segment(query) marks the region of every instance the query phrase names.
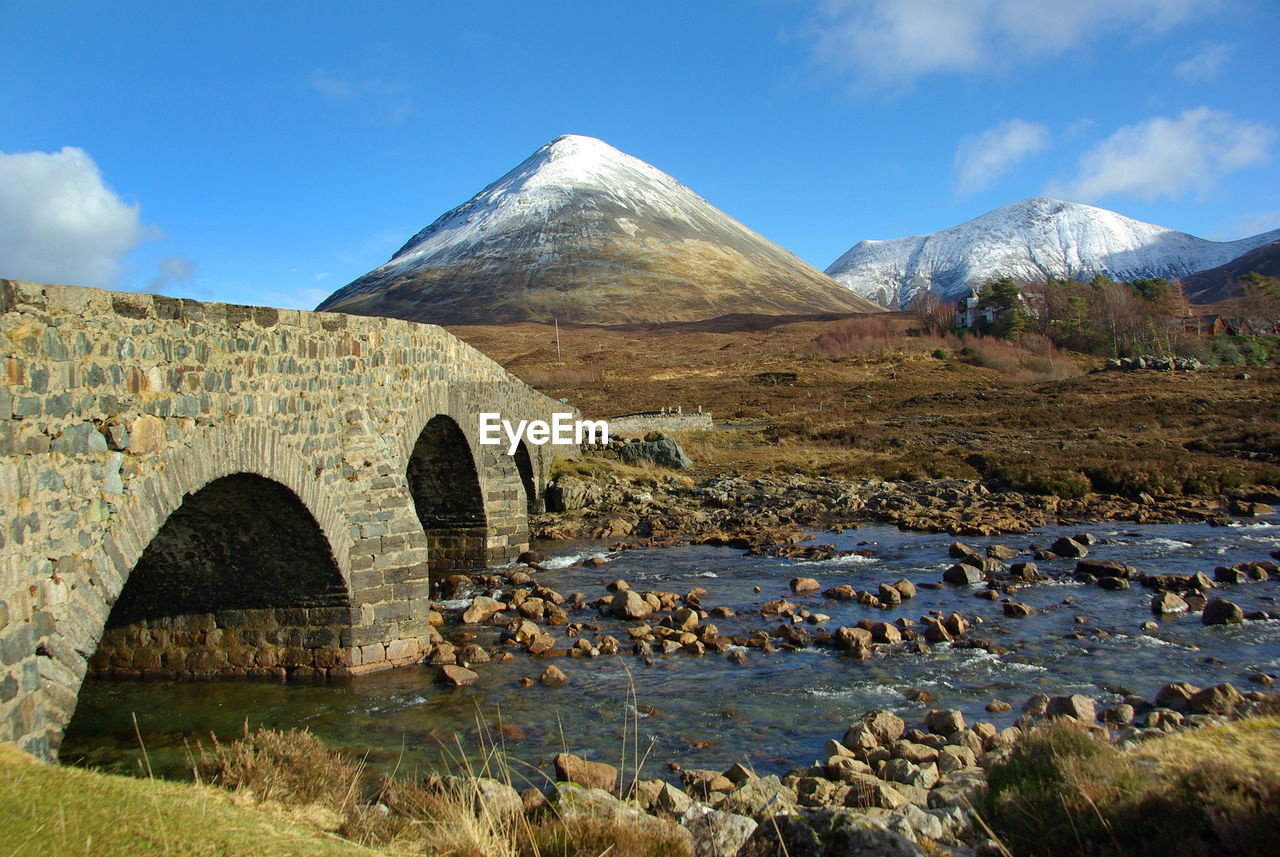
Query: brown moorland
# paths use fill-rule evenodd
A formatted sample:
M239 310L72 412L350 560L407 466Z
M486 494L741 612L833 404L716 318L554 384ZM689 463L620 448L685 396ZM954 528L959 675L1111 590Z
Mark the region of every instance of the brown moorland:
M789 472L844 477L981 479L994 486L1074 497L1090 491L1126 495L1227 494L1268 501L1280 483L1280 371L1273 367L1212 367L1193 372L1105 371L1103 358L1060 351L1036 336L1015 345L1000 340L921 334L908 313L871 316L764 317L743 315L690 323L559 327L542 324L453 326L451 331L548 395L565 398L592 419L663 407L712 410L720 430L682 439L696 463L692 476Z

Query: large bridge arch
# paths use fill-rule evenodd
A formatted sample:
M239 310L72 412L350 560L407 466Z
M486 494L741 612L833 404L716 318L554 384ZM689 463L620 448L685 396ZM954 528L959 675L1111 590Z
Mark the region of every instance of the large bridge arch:
M44 709L50 751L56 752L62 731L72 718L79 687L88 672L117 676L204 675L248 675L302 668L318 674L350 666L340 637L353 623L349 582L350 527L335 498L317 490L313 480L306 479L305 461L282 438L250 430L239 434L230 427L216 427L190 436L181 448L156 454L154 472L136 478L108 523L101 547L61 580L66 589L43 624L46 633L35 641L36 663L48 701ZM246 609L247 605L207 605L211 609L194 610L191 603L175 602L163 618L156 614L119 616L114 610L130 589L130 579L183 510L217 486L238 480L253 480L276 489L276 498L293 497L327 553L336 579L325 583L342 594L319 602L289 604L298 618L275 616L268 623L262 613L278 613L273 609ZM252 662L238 661L229 647L211 641L245 625L260 629L268 625L278 631L280 655L269 662L254 651ZM175 631L183 632L184 642L167 646ZM138 612L141 602L123 604L126 611Z
M495 412L514 420L547 420L564 406L538 393L441 328L389 319L242 306L0 280L0 601L0 741L12 740L38 755L53 757L115 602L148 546L186 500L223 479L264 480L295 497L323 537L348 597L336 655L318 669L360 672L415 662L440 638L430 625L429 547L406 475L414 447L430 420L445 414L466 439L483 502L485 562L509 560L527 543L528 515L546 487L552 452L548 446L527 448L527 464L477 440L479 412Z

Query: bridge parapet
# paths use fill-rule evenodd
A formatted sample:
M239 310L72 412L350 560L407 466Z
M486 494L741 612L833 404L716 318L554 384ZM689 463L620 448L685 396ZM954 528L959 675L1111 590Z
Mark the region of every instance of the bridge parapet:
M528 387L488 358L436 326L387 319L224 304L0 280L0 353L7 378L0 390L0 736L44 756L53 755L88 670L129 674L307 671L330 676L417 661L434 637L428 622L432 562L508 559L527 545L526 511L546 487L551 448L527 448L530 472L524 480L514 459L478 444L477 413L492 410L520 419L545 419L565 407ZM479 497L470 550L433 558L427 535L449 531L441 512L469 492ZM473 484L411 485L415 452L431 462L454 461ZM147 581L143 595L128 594L129 616L112 612L134 571ZM256 603L236 581L253 580L276 593ZM448 441L422 445L428 424L449 426ZM100 653L99 643L109 623L115 648Z

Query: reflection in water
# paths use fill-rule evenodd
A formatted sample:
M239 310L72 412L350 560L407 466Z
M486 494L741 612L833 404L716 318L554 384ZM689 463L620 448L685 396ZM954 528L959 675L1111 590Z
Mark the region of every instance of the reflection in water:
M1106 591L1068 581L1023 588L1016 597L1038 611L1023 620L1004 617L999 603L976 599L972 589L925 589L900 607L883 612L848 602L826 603L819 595L792 599L831 616L828 629L866 619L918 618L932 610L973 615L975 636L996 643L1001 651L934 646L928 654L893 653L855 662L824 648L766 654L751 649L747 666L732 665L722 656L658 656L652 666L630 655L556 662L572 679L566 688L521 687L520 678L537 676L545 664L519 653L513 662L481 665L479 684L449 691L434 683L434 667L410 667L329 685L157 682L86 682L60 757L66 762L136 771L138 753L131 715L135 713L153 763L175 777L189 776L184 742L234 737L248 726L307 727L330 745L367 758L370 766L403 771L437 769L462 749L475 752L483 729L495 742L504 723L508 755L548 772L550 756L565 748L617 764L621 755L632 687L638 702L641 750L652 743L646 775L664 776L666 760L719 769L743 760L764 774L808 763L820 755L822 743L868 707L887 707L907 713L941 707L963 709L967 719L1011 724L1020 702L1032 693L1084 693L1105 704L1124 688L1151 698L1162 684L1179 679L1202 685L1229 681L1246 690L1251 671L1280 672L1280 620L1255 621L1239 626L1203 627L1198 615L1166 618L1152 635L1139 630L1150 618L1150 590ZM579 591L597 599L608 581L621 577L637 588L683 592L701 586L704 607L731 606L739 616L712 620L725 634L776 626L778 620L747 612L787 592L787 580L796 575L815 576L827 587L847 582L860 589L905 577L918 584L938 581L947 564L948 536L903 533L891 527L869 526L819 539L874 552L873 557L809 563L746 557L729 548L683 547L626 552L599 570L571 565L575 560L605 551L601 544L554 545L558 557L537 579L564 593ZM1145 573L1212 573L1214 566L1264 558L1280 545L1280 527L1267 525L1215 528L1205 525L1097 526L1088 529L1103 540L1091 555L1134 565ZM1280 581L1231 586L1222 593L1245 609L1280 613ZM1076 529L967 542L1002 543L1022 550ZM570 617L614 634L630 645L619 623L584 612ZM983 709L994 698L1014 703L1013 712L993 716ZM1067 572L1074 562L1041 563L1042 571ZM489 646L497 634L484 628L478 641Z

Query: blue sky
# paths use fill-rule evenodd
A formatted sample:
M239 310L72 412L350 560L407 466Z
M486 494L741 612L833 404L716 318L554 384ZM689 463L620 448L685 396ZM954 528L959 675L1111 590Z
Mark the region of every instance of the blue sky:
M1265 0L1081 0L1056 5L1032 0L753 0L540 2L288 3L84 2L0 0L6 66L0 77L0 276L305 308L386 260L407 238L563 132L592 135L669 173L718 207L821 269L859 240L933 232L1030 195L1052 194L1211 238L1235 238L1280 226L1280 4Z

